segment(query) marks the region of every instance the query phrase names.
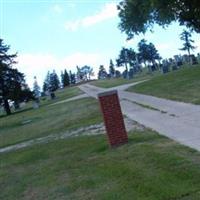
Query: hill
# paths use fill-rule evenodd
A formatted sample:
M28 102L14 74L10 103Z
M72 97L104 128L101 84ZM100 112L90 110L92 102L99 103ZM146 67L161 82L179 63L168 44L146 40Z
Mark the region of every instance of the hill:
M128 133L129 143L120 147L113 149L109 148L107 141L106 136L102 134L96 135L83 134L70 136L70 131L82 130L86 127L103 122L97 99L90 98L78 99L74 101L66 102L62 101L59 105L54 103L64 99L68 99L81 93L78 88L74 87L58 91L57 96L58 98L52 101L47 99L42 102L39 109L29 109L14 113L10 116L0 116L0 148L27 141L36 140L45 136L48 140L42 143L34 143L21 149L0 153L0 199L11 200L16 199L25 200L34 199L41 200L45 199L52 200L72 199L83 200L93 199L97 200L108 199L116 199L120 200L133 199L139 200L188 199L193 200L200 199L200 156L199 152L179 144L153 131L146 128L139 130L133 130ZM56 140L51 136L58 136ZM68 134L68 137L61 137Z
M174 72L174 71L164 75L160 76L153 77L151 80L141 83L135 86L128 89L128 91L145 94L154 96L173 100L186 102L196 104L200 104L200 65L186 67Z

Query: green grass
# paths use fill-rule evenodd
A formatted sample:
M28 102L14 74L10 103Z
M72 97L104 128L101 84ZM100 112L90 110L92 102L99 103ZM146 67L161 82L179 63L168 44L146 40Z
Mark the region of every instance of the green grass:
M56 92L56 97L59 99L57 100L62 100L73 97L84 93L77 87L73 87L75 86L71 87L67 87L63 89L61 89L57 91Z
M51 97L45 97L41 98L41 105L45 105L50 104L61 101L67 99L71 98L78 95L83 94L83 93L78 87L74 86L70 87L68 87L61 89L60 89L55 92L56 97L53 101L49 98Z
M200 199L200 154L193 150L178 144L149 130L129 134L129 143L113 150L108 147L105 136L84 136L53 142L43 145L36 145L25 149L3 154L0 154L1 165L0 174L0 199L5 200L26 200L31 199L44 200L42 199L54 200L58 199L85 200L91 199L100 200L177 200L196 200Z
M99 111L99 106L97 101L91 98L85 98L79 100L73 101L52 106L49 104L56 101L50 101L50 99L47 103L43 103L39 109L28 109L14 114L10 116L4 116L0 118L0 147L2 147L14 144L31 139L64 132L67 130L76 129L83 126L87 126L93 124L98 123L102 121L101 115ZM61 99L73 96L69 94L63 93L65 94L58 94L63 97ZM23 124L27 121L31 122Z
M150 75L151 74L144 74L144 73L137 75L132 79L128 80L128 79L121 78L117 78L101 80L94 81L90 83L90 84L100 87L105 88L109 88L125 84L133 83L135 82L144 80L149 79L153 77L158 75L158 74L156 71L155 73Z
M93 136L82 136L60 140L50 142L46 144L39 144L24 148L16 151L0 154L0 199L5 200L28 200L33 199L42 200L46 199L51 200L86 200L90 199L101 200L181 200L196 200L200 199L200 153L194 150L178 144L167 138L159 135L151 130L145 130L140 132L135 131L129 134L129 143L118 148L110 149L105 135ZM53 101L44 101L39 109L27 109L9 116L1 116L0 121L0 147L18 143L23 141L48 135L60 133L101 122L102 119L98 103L95 99L87 98L65 103L54 105L49 104L71 97L81 91L72 88L59 92L60 97ZM30 120L30 123L22 124L26 120Z
M168 73L168 74L160 76L155 77L152 79L146 82L139 84L128 89L128 91L146 94L168 99L180 101L187 102L195 104L200 104L200 65L196 65L198 66L194 66L186 67L177 71Z
M79 95L84 93L77 87L73 86L71 87L67 87L63 89L58 90L55 92L56 98L53 100L51 100L49 96L43 97L41 97L40 103L40 107L46 105L47 105L64 100L65 99L71 98L78 95ZM22 112L29 110L31 110L33 107L33 103L34 102L30 101L23 107L16 111L15 112L14 108L11 108L12 114L14 114ZM0 118L6 115L5 113L0 110Z

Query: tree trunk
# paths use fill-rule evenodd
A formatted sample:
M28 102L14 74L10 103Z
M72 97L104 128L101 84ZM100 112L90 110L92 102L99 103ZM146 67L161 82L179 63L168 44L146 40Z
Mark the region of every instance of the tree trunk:
M126 78L129 79L129 75L127 63L125 61L126 73Z
M192 60L191 55L189 47L188 49L187 52L188 50L189 60L189 64L192 65Z
M4 108L7 115L10 115L11 113L10 107L7 99L3 99L4 104Z

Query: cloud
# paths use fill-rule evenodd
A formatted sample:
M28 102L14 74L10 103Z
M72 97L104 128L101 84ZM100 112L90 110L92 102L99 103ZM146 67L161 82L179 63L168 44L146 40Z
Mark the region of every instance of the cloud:
M59 76L60 76L61 69L62 70L67 69L68 71L71 70L74 72L76 71L76 65L80 66L89 65L94 68L95 73L98 69L100 64L105 64L104 57L105 56L95 53L84 53L79 52L68 55L62 58L59 58L53 55L49 54L22 54L18 56L18 63L17 68L18 68L20 72L24 73L26 76L26 80L29 86L32 87L33 85L33 77L36 76L39 84L41 87L48 70L52 71L54 68Z
M89 27L102 22L109 19L116 17L118 15L117 4L115 3L107 3L99 12L95 14L90 16L86 16L85 18L72 21L67 21L65 24L65 28L66 30L75 31L81 27L85 27L83 28Z
M76 6L76 4L72 2L68 2L67 6L71 9L74 9Z
M54 12L59 14L63 12L63 10L61 6L57 4L55 5L54 5L52 9Z

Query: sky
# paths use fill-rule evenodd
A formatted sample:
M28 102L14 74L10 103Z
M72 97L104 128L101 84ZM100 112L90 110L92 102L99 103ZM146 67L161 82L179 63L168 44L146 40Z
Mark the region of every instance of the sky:
M119 30L118 25L120 21L117 8L118 0L0 0L0 36L4 41L4 43L11 46L10 53L18 52L16 67L26 75L26 80L30 87L33 87L34 76L36 76L39 84L42 87L43 82L48 70L55 69L58 75L65 69L75 72L77 64L80 67L86 65L93 67L96 74L100 65L104 65L107 70L108 68L110 59L116 60L122 47L133 48L136 52L138 42L143 38L154 44L163 58L168 58L180 54L185 54L179 50L182 46L182 42L179 38L180 34L185 27L181 27L176 23L172 23L168 28L164 29L156 25L154 27L154 32L148 32L135 37L131 40L127 41L127 36ZM195 33L192 35L195 42L196 49L194 53L200 52L200 35Z

